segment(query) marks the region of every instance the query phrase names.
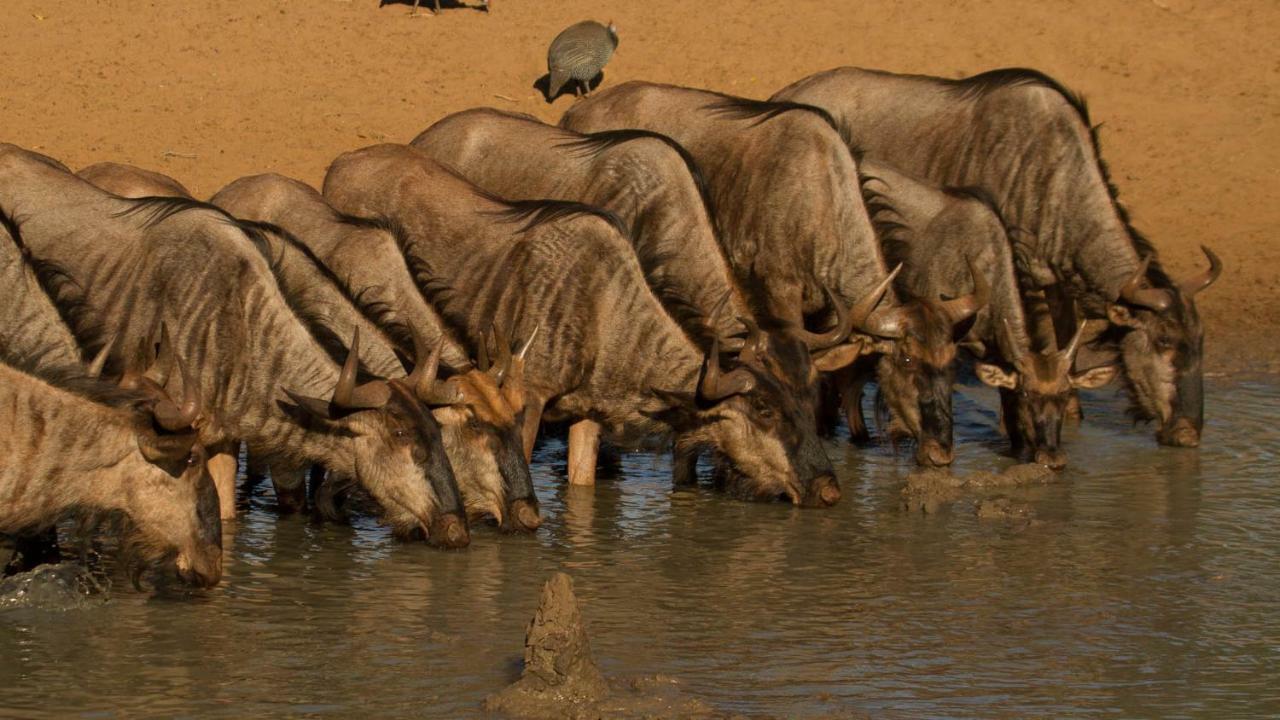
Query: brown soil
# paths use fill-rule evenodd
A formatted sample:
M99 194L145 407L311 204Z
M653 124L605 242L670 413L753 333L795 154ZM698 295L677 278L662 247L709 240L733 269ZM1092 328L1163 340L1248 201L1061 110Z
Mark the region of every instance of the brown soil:
M336 153L383 140L405 141L445 114L481 104L522 111L553 122L574 101L567 96L548 106L532 85L545 71L545 47L560 29L583 18L614 19L622 42L606 72L605 85L638 78L703 86L752 97L762 97L813 71L848 64L955 77L1012 64L1040 68L1089 96L1095 121L1104 121L1105 155L1139 226L1154 238L1175 273L1200 268L1199 243L1210 244L1222 255L1228 274L1200 303L1208 327L1210 371L1280 370L1280 244L1280 177L1280 6L1272 0L1131 0L1079 0L1068 4L1026 0L896 0L799 0L727 3L680 0L493 0L491 15L462 8L411 19L404 4L379 8L377 0L105 0L71 3L59 0L8 0L0 30L0 139L43 151L77 168L108 159L163 171L205 197L239 176L270 170L316 183Z

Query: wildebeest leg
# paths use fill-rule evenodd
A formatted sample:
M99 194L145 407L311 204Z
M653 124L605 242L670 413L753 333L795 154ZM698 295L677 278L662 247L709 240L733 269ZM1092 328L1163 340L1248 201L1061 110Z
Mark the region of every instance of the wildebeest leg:
M572 424L569 431L568 466L568 477L570 485L594 485L597 458L599 447L599 438L600 426L596 422L584 419Z
M207 465L208 470L212 478L219 497L220 515L223 520L230 520L236 518L236 498L237 452L238 448L236 443L230 442L216 446L211 449Z
M673 484L678 487L685 487L697 485L698 480L696 468L698 457L697 451L674 449L673 454L672 466L673 474Z
M0 576L6 576L29 571L40 565L61 563L62 558L59 546L56 527L51 527L39 534L14 537L14 550Z
M270 474L277 501L278 511L282 514L292 514L300 511L305 508L306 500L306 468L292 468L282 467L272 464L270 468Z
M265 461L246 450L245 475L245 480L241 488L250 496L261 482L266 479L269 471L268 465Z
M321 484L325 481L326 471L324 467L319 465L312 465L310 469L309 476L307 496L307 500L314 504L316 495Z
M522 437L526 462L530 462L541 421L542 412L545 404L543 400L527 399L522 418Z

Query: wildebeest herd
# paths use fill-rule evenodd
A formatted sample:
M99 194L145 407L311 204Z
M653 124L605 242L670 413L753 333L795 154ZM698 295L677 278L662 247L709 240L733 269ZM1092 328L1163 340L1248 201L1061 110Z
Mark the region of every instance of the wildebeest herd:
M873 437L861 412L864 387L875 382L878 435L894 443L913 441L918 464L945 467L953 460L952 392L962 365L1001 394L1001 423L1015 453L1058 469L1065 464L1060 427L1079 412L1075 393L1122 377L1136 419L1153 421L1162 444L1195 448L1202 432L1202 330L1193 297L1217 279L1222 265L1207 248L1208 269L1180 282L1163 272L1154 247L1131 227L1111 185L1082 101L1035 70L1008 69L956 80L842 68L807 77L764 101L646 82L628 82L575 103L556 128L524 115L479 108L447 116L406 145L382 144L343 154L331 162L321 190L273 173L242 178L201 202L172 178L108 162L73 172L56 160L12 145L0 146L0 428L0 532L17 538L16 570L56 552L55 522L72 512L87 520L123 517L122 550L137 579L149 568L206 587L221 577L221 520L232 518L241 446L251 475L269 475L282 512L311 507L322 518L372 508L400 536L455 549L470 543L469 524L488 520L512 532L533 532L542 524L528 464L541 425L568 422L568 481L593 483L600 441L672 451L675 484L697 484L699 455L713 457L713 485L733 495L821 508L839 502L841 491L820 439L844 417L854 444Z

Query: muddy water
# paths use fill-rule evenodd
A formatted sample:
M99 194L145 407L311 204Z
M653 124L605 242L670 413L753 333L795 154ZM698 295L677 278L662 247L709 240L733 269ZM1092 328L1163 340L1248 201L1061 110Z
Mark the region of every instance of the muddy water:
M1237 383L1212 387L1207 447L1197 452L1155 448L1148 432L1131 428L1110 393L1086 403L1087 423L1068 434L1073 466L1054 484L1003 491L1036 514L1032 522L978 519L968 498L929 514L904 511L900 494L909 467L907 458L831 444L846 499L830 512L741 503L704 491L671 491L665 460L624 455L616 478L583 493L563 487L563 447L553 440L540 450L535 472L548 521L536 537L507 537L481 529L469 550L452 554L396 543L370 521L343 528L274 517L269 490L256 493L228 551L228 578L213 592L184 598L138 594L117 581L111 602L88 610L54 613L25 610L0 614L0 717L269 716L454 717L479 715L478 701L516 677L524 628L550 571L563 568L574 576L599 660L609 675L662 673L680 678L689 695L747 715L801 717L1199 716L1232 717L1280 714L1280 499L1275 478L1280 445L1275 432L1280 385ZM961 393L959 473L1003 467L990 394L976 389Z

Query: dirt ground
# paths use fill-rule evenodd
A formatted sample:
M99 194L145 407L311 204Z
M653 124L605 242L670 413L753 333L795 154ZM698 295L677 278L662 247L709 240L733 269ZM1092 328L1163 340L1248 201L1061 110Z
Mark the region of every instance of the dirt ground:
M1210 372L1280 371L1280 243L1280 5L1273 0L1004 0L822 0L690 2L686 0L493 0L491 15L464 8L410 18L406 4L378 6L378 0L80 0L6 0L0 35L0 139L45 152L75 168L108 159L160 170L205 198L238 176L272 170L318 184L330 159L340 152L381 141L407 141L442 115L485 105L526 112L552 122L574 101L568 95L549 106L532 85L545 71L545 47L560 28L584 18L616 21L621 43L603 82L643 79L686 84L760 98L811 72L845 64L958 77L1002 66L1033 66L1087 95L1095 121L1103 121L1104 154L1138 226L1152 237L1175 274L1202 267L1198 244L1212 245L1227 265L1222 281L1202 296Z

